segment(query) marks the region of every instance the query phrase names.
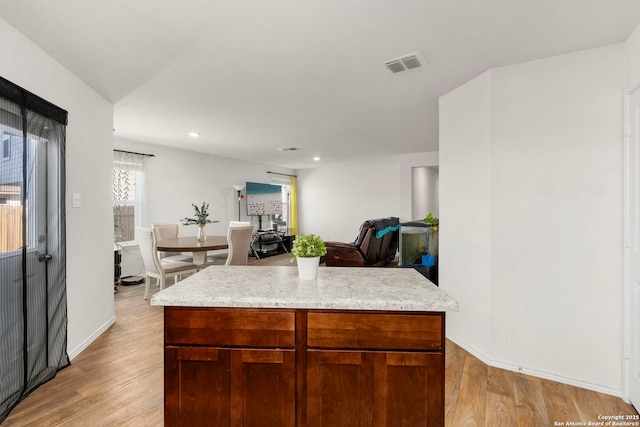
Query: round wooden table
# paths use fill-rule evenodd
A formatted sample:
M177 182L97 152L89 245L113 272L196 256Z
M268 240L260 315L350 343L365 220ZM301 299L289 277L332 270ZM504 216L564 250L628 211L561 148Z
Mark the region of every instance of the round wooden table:
M176 252L193 252L193 264L199 266L205 263L206 257L206 252L212 250L228 249L227 236L215 236L208 236L204 242L199 242L195 236L188 236L169 239L162 239L157 242L157 251Z

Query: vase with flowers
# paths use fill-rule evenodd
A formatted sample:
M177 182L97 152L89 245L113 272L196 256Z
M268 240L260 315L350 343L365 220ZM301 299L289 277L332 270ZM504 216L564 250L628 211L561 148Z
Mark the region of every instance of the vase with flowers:
M215 223L219 221L211 220L208 218L209 214L208 212L209 204L204 201L200 207L195 204L192 204L193 208L194 208L195 216L191 218L187 217L182 220L182 224L186 226L191 225L198 225L197 241L201 242L206 241L206 224L211 223Z
M293 257L291 261L295 259L297 260L299 278L303 280L311 280L316 279L319 265L320 257L326 254L327 250L324 242L322 238L313 234L304 234L296 237L291 250Z

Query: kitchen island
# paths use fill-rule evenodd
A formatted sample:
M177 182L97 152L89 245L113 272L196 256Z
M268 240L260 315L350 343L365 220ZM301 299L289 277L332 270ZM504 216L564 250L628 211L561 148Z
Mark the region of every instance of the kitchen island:
M457 302L413 269L389 268L320 268L316 281L298 280L296 268L283 266L266 267L258 266L240 267L231 266L208 268L153 296L150 304L165 306L165 426L401 426L444 426L445 311L458 311Z

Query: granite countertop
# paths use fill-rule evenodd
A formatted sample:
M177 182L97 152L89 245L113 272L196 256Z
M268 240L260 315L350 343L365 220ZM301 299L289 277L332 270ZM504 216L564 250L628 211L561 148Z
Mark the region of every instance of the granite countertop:
M457 311L459 303L416 271L410 268L319 267L317 280L299 280L297 268L286 266L211 266L154 295L151 299L151 305L160 306L257 308L326 309L353 310L426 311Z

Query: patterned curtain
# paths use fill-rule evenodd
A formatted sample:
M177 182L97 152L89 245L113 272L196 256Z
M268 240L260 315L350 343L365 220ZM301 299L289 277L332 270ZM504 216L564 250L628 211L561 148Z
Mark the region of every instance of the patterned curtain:
M145 195L144 186L145 186L146 168L148 155L118 150L114 150L113 177L114 240L116 241L133 241L135 237L135 227L142 227L144 222L145 208L146 204L144 199Z

